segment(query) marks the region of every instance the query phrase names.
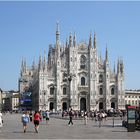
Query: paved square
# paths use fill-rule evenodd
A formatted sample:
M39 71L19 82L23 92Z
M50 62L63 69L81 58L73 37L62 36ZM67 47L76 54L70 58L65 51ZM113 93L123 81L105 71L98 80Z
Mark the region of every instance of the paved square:
M48 125L45 124L45 120L41 122L40 123L39 133L35 133L33 123L30 123L28 127L27 133L23 133L23 130L21 120L21 114L7 114L5 115L4 116L4 126L1 130L0 135L0 139L139 139L140 137L140 133L139 131L133 132L127 132L127 129L123 127L121 127L121 120L115 120L115 127L112 127L112 120L109 119L101 128L98 127L98 123L94 122L96 121L88 120L88 125L84 125L84 121L82 120L74 120L74 125L72 126L68 126L68 120L66 119L52 118L50 118L50 121Z

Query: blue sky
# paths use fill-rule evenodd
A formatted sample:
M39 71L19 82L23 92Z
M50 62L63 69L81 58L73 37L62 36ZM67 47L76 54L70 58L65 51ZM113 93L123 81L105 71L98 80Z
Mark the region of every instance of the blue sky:
M116 2L110 1L106 2L104 1L100 2L92 1L87 2L77 1L78 2L70 1L71 2L63 1L52 1L54 2L44 1L41 2L37 1L33 2L33 1L27 2L29 1L17 2L19 1L11 2L4 2L0 1L0 87L4 90L12 90L10 89L18 90L18 79L20 75L20 71L21 63L22 58L26 58L27 63L30 67L34 58L38 62L39 53L44 54L44 50L48 51L48 46L55 43L55 37L56 23L58 19L60 23L61 43L65 43L66 38L69 36L70 32L74 33L75 31L77 38L77 42L85 41L88 42L90 32L91 30L93 34L96 30L98 54L101 52L103 59L105 55L106 42L108 47L109 53L109 58L111 67L113 68L114 62L117 64L118 57L122 57L124 61L125 71L125 89L140 89L140 62L139 64L140 58L140 1L130 2L131 1L123 2L120 1Z

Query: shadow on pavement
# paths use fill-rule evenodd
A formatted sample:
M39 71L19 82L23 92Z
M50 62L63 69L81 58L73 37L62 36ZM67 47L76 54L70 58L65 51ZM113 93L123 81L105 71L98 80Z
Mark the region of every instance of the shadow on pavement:
M121 131L117 130L115 131L110 131L113 132L128 132L126 131L119 130Z
M22 131L13 131L13 133L23 133L24 135L24 132ZM26 131L26 133L35 133L35 131Z

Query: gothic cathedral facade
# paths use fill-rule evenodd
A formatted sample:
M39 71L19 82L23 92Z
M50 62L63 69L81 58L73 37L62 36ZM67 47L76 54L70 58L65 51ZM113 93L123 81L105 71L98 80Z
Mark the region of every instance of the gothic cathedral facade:
M56 36L56 41L55 45L49 45L48 57L46 60L46 53L43 58L40 54L38 65L37 63L36 65L34 60L32 67L26 67L26 60L22 60L21 71L19 81L19 90L21 95L27 91L31 91L32 95L32 110L67 110L71 107L75 110L98 110L102 109L107 110L112 108L117 109L125 109L125 100L124 77L124 65L122 59L118 59L117 66L117 71L115 71L115 65L113 71L111 68L109 62L108 53L108 49L106 48L105 57L104 61L101 56L98 57L96 41L96 34L94 34L93 40L91 33L90 35L88 44L84 42L77 44L76 39L76 35L72 36L70 33L69 40L70 41L66 40L66 44L62 46L60 43L60 35L59 26L57 23Z

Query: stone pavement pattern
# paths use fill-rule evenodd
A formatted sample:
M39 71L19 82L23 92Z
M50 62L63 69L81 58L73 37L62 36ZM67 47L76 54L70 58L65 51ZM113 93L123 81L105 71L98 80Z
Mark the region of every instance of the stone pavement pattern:
M108 120L104 125L103 127L99 128L97 123L94 122L96 121L88 120L88 125L84 125L84 124L83 120L74 120L74 125L72 126L68 126L68 120L55 118L50 118L50 121L48 125L45 124L45 120L40 123L39 133L35 133L33 123L30 123L28 127L28 129L26 133L23 133L23 130L21 120L21 114L7 114L5 115L4 116L4 126L1 130L0 135L0 139L139 139L140 137L140 133L139 131L133 132L127 132L127 129L122 127L121 126L121 120L115 120L115 127L112 127L112 120Z

